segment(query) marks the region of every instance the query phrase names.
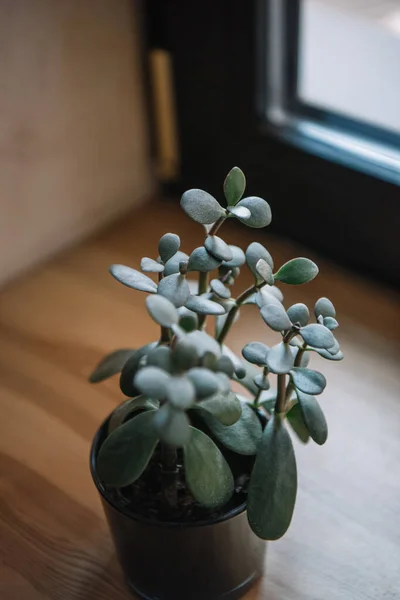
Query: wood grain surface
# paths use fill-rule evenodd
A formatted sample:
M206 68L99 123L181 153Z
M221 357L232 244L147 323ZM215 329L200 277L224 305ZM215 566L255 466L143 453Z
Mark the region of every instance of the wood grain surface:
M156 257L158 236L170 230L180 233L186 251L201 243L202 230L183 215L175 203L154 201L82 246L45 265L1 292L0 318L0 600L126 600L131 596L126 591L88 468L89 446L97 426L121 399L116 379L91 387L85 379L102 354L122 346L139 346L156 337L157 329L146 316L143 295L118 284L107 273L108 264L119 261L137 268L142 255ZM342 363L314 360L327 376L328 386L321 401L329 422L330 434L325 447L296 445L300 485L294 520L286 537L268 546L266 576L247 596L245 600L400 600L400 400L398 376L399 302L393 292L367 282L324 261L320 261L321 275L309 285L284 289L287 304L304 300L312 304L320 295L328 295L336 304L341 325L337 333L346 357ZM278 264L294 256L313 253L259 231L233 225L226 228L223 237L243 247L251 240L264 241ZM229 342L237 351L247 340L273 342L277 335L266 329L254 307L246 307ZM250 281L244 273L240 288Z

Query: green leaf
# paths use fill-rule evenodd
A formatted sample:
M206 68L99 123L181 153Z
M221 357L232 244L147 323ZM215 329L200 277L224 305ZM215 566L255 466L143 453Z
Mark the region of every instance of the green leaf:
M242 349L242 354L247 361L253 364L260 366L265 366L267 354L269 350L268 346L262 343L258 342L250 342Z
M228 395L220 394L205 400L198 402L195 407L198 410L206 411L209 413L221 423L226 426L234 425L240 417L242 412L242 405L234 393L230 392Z
M135 377L134 383L139 390L145 395L153 399L162 399L166 397L168 383L171 378L170 375L158 367L148 366L139 370Z
M329 329L331 331L336 329L339 325L338 321L335 318L327 316L329 317L323 317L323 325Z
M189 340L187 335L177 341L174 346L172 353L172 361L174 366L177 371L185 371L197 365L199 358L199 354L198 350L196 346L193 342Z
M219 381L217 376L211 370L204 367L194 367L187 372L187 376L190 380L194 386L196 391L196 396L199 400L210 396L218 392L219 388Z
M313 323L301 328L299 332L304 341L309 345L316 348L321 348L328 349L334 346L335 342L335 338L329 329L328 329L323 325Z
M262 317L265 322L272 330L280 332L286 330L291 329L292 325L290 320L282 304L277 305L273 304L267 304L260 309L260 313Z
M146 306L149 314L155 322L164 327L170 327L178 322L179 317L177 310L170 300L161 295L155 295L153 296L148 296L146 300Z
M287 312L288 316L293 324L298 324L303 327L306 326L309 320L310 313L308 308L305 304L301 303L296 303L289 308Z
M288 422L300 441L305 444L309 441L310 436L306 425L304 421L300 406L297 402L289 411L287 415Z
M294 363L294 359L291 350L289 346L283 342L281 342L274 346L271 347L267 355L267 365L269 369L272 373L279 374L284 374L288 373L293 367Z
M249 486L247 513L250 526L256 535L262 539L275 540L283 536L290 524L295 504L297 489L297 471L295 457L291 439L280 418L273 415L264 431L259 447Z
M262 435L262 428L260 420L254 410L250 407L246 401L241 399L242 411L240 418L232 425L228 426L222 424L216 418L209 414L202 413L202 417L213 436L227 448L237 454L250 456L256 454L258 445Z
M221 264L226 267L235 268L242 266L246 261L245 255L242 249L238 247L233 245L229 245L229 247L231 251L233 256L231 260L225 261Z
M320 315L323 317L330 317L334 318L336 316L336 312L333 304L327 297L321 297L316 303L314 309L315 315L317 319Z
M282 266L274 276L275 279L287 284L296 285L303 284L308 282L315 278L319 271L317 265L309 259L301 257L300 258L296 258L289 261Z
M186 332L190 332L198 328L198 318L197 314L190 310L185 307L181 307L178 309L179 319L179 326Z
M189 260L189 256L183 252L179 251L173 256L165 263L164 274L165 277L174 274L179 273L180 269L179 268L180 262L184 262Z
M213 279L210 283L210 286L213 292L218 296L224 299L229 299L231 294L229 288L226 287L221 281L217 279Z
M271 267L270 266L264 259L259 259L257 263L256 264L256 271L259 277L269 285L272 286L274 283L274 279Z
M219 449L207 435L198 429L191 427L191 435L184 447L184 462L186 482L191 492L200 505L210 508L216 508L223 505L229 500L233 493L234 489L234 480L228 464Z
M219 237L214 235L207 235L204 245L208 252L212 254L215 258L221 261L229 261L233 259L233 254L230 246L223 240Z
M152 259L147 257L143 257L141 261L141 270L147 272L162 272L164 269L164 265Z
M344 356L343 352L339 350L335 355L333 355L327 350L319 348L316 348L312 350L314 350L322 357L329 360L337 361L341 361L344 357Z
M202 296L190 296L186 302L185 306L189 309L196 313L210 315L220 315L225 314L225 308L220 304L216 302L210 300Z
M226 374L229 378L233 377L233 376L235 372L235 366L233 362L228 356L224 355L223 355L217 360L216 367L216 371L222 372Z
M131 484L139 478L149 463L159 439L154 424L154 418L158 411L146 411L131 419L113 431L106 439L100 449L97 459L97 469L100 480L110 487L124 487Z
M334 344L328 348L327 347L328 352L332 355L336 355L340 350L340 346L338 341L335 338L334 340Z
M318 402L314 396L306 394L297 389L296 388L296 393L304 421L311 437L317 444L322 445L327 441L328 431L326 420L322 410Z
M181 199L181 206L188 216L190 216L193 220L202 224L209 224L213 223L223 216L225 216L225 211L215 198L203 190L197 189L190 189L184 193Z
M237 218L243 222L245 222L251 218L251 213L249 209L243 206L236 206L228 209L230 217L231 216L233 216Z
M267 377L266 376L265 378L263 374L259 374L255 377L254 381L258 388L262 390L268 390L270 387L270 383Z
M193 271L208 272L213 270L217 268L221 264L221 260L210 254L204 246L202 246L195 249L191 254L189 260L188 267L188 271Z
M111 275L118 281L128 287L141 291L152 293L157 293L157 285L155 282L145 275L136 270L126 266L118 264L112 264L109 270Z
M257 197L246 197L239 202L236 206L239 207L245 207L250 210L251 214L250 218L244 221L247 226L254 228L262 228L270 224L272 219L272 215L270 207L268 203L264 199Z
M256 267L259 260L262 259L273 269L273 260L269 252L264 246L257 242L252 242L248 247L245 254L246 262L248 266L258 280L261 279L257 271Z
M210 352L218 358L221 354L221 350L220 346L216 340L211 336L204 331L197 330L187 334L186 333L185 340L190 343L195 347L200 358L204 356L208 352ZM181 343L179 339L177 346Z
M165 403L157 412L154 420L154 424L160 438L160 440L171 446L178 447L184 446L190 437L190 427L188 418L185 412L172 406L171 404Z
M233 167L229 172L225 179L223 189L224 187L224 194L228 205L233 206L239 201L243 194L246 186L246 181L245 176L242 170L238 167Z
M277 397L277 393L276 389L270 388L270 389L262 392L259 399L259 406L261 406L265 408L270 413L274 411Z
M158 288L158 294L168 299L174 306L178 308L185 305L190 295L190 291L189 286L184 276L178 273L164 277L159 283Z
M140 348L127 360L122 369L119 382L120 388L124 395L132 397L139 395L139 391L134 384L134 378L139 367L139 364L143 357L147 356L151 350L157 346L158 342L153 342Z
M231 361L234 367L235 376L239 379L243 379L246 374L246 369L243 361L227 346L223 345L222 347L223 355L227 356Z
M295 367L290 371L290 375L295 386L297 388L301 391L307 394L321 394L326 386L326 380L324 376L320 373L311 369L304 368L300 367Z
M180 247L180 239L178 235L171 233L166 233L159 239L158 249L161 259L164 264L172 258L178 251Z
M138 396L138 397L129 399L121 404L113 411L108 424L108 435L109 435L126 420L129 416L138 411L145 410L157 410L159 406L158 401L149 399L143 396Z
M196 393L195 388L191 380L185 376L175 376L170 378L167 384L167 398L171 405L182 410L186 410L194 404L196 397Z
M99 362L94 370L89 377L90 383L97 383L107 379L120 372L127 361L136 351L135 349L118 349L107 355Z
M164 371L171 373L173 369L172 358L172 354L171 349L167 346L159 346L150 351L147 357L147 366L153 366L161 368Z

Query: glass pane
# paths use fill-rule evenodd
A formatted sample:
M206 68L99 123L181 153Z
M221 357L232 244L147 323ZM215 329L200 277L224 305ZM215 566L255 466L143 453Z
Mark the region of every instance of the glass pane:
M307 104L339 113L345 116L396 132L400 131L400 0L302 0L301 5L298 90L300 99Z

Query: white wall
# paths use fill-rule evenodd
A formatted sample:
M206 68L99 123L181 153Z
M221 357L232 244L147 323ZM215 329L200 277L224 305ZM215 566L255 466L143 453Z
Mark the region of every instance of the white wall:
M132 1L126 0L0 0L0 283L4 282L40 260L81 238L132 205L148 197L153 189L148 150L147 128L144 110L136 23L132 14Z

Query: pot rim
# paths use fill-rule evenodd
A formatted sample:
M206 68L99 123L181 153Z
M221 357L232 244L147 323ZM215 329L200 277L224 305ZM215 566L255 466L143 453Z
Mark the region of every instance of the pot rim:
M107 493L107 490L98 477L96 462L100 443L100 439L106 426L111 416L110 414L102 423L97 430L92 442L90 452L90 470L93 481L101 497L115 510L123 514L128 518L156 527L168 528L185 529L209 526L231 519L241 514L246 511L247 506L246 502L220 516L213 519L197 521L188 523L175 521L158 521L135 514L119 504Z

